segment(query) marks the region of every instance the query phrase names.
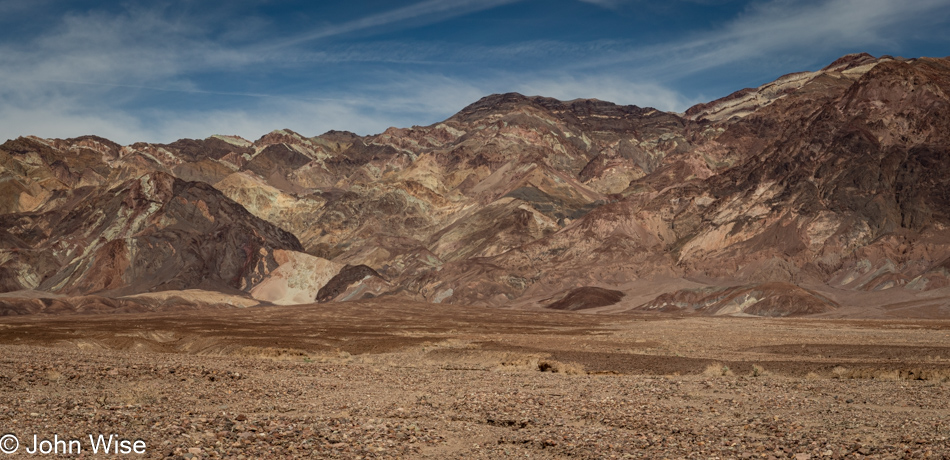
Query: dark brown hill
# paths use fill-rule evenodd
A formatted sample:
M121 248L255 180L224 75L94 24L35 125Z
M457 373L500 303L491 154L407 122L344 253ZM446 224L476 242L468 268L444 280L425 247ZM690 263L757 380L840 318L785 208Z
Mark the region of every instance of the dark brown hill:
M201 288L224 290L247 290L277 265L269 254L276 249L303 250L294 236L249 214L245 209L207 184L183 181L157 171L112 188L86 187L68 192L40 212L0 215L0 233L15 241L17 247L8 249L11 256L0 268L9 274L7 290L31 289L68 294L104 293L131 293L158 290Z

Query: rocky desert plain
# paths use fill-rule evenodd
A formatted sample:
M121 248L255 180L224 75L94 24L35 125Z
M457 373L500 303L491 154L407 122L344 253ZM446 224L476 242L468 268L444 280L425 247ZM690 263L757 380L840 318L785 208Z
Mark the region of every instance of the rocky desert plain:
M229 134L158 144L118 145L104 138L44 139L25 135L0 147L0 457L141 458L792 458L950 458L950 60L852 54L815 71L797 73L676 113L593 100L564 101L515 93L486 96L443 122L363 136L336 130L314 137L278 129L253 142Z

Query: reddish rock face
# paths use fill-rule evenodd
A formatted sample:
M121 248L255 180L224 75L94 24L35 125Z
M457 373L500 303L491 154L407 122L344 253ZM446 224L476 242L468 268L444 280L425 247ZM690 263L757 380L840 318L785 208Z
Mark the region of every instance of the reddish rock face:
M613 305L620 301L624 297L624 293L620 291L594 287L586 286L580 288L574 289L569 292L561 299L546 305L546 308L557 310L575 311L607 306Z
M638 308L625 284L657 278L694 280L709 286L714 298L740 291L747 301L739 310L715 307L694 291L670 291L667 305L703 303L689 311L777 316L826 312L850 303L840 292L877 292L881 303L950 298L947 263L950 258L950 60L925 58L904 60L860 54L845 56L819 71L795 73L676 114L594 100L561 101L512 93L484 97L443 122L365 136L335 131L311 138L284 129L251 142L232 136L122 147L96 136L62 140L22 138L0 145L0 289L110 295L194 287L248 294L277 268L273 250L305 252L344 268L328 286L293 287L318 293L321 301L392 295L436 302L497 306L536 306L575 298L605 305L603 292L620 292L611 308ZM289 280L308 279L290 266L280 271ZM661 309L659 298L641 308Z

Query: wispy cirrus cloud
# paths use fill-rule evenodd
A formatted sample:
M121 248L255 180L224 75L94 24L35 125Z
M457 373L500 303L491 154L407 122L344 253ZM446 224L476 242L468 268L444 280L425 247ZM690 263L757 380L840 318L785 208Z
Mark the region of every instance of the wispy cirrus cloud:
M28 133L48 137L66 137L94 133L125 143L140 141L167 141L186 136L204 137L218 131L253 137L283 126L306 131L335 128L358 130L365 133L380 130L398 121L397 112L406 113L411 102L396 94L415 94L419 101L434 100L406 90L364 87L357 98L340 90L310 90L292 95L263 91L231 91L200 84L196 74L227 71L254 72L256 67L301 68L324 62L378 60L379 56L354 56L346 47L312 52L260 53L260 42L247 46L222 42L204 34L200 23L170 16L163 8L130 8L117 14L98 11L64 15L55 31L20 43L0 43L0 137L11 138ZM512 0L450 2L430 0L279 42L282 47L377 26L416 20L431 22L508 3ZM202 96L233 96L243 100L224 108L192 106L184 108L136 108L142 97L159 98L161 93ZM417 105L407 112L438 111L430 104Z
M896 47L899 41L919 30L948 22L950 0L909 0L898 2L887 0L830 0L799 2L776 0L771 2L753 3L740 16L718 28L693 34L681 40L645 47L632 47L625 52L599 56L579 63L579 67L588 68L640 64L634 70L647 77L672 74L683 75L731 65L736 62L782 54L792 58L806 58L818 51L845 50L890 44Z
M302 34L291 38L270 43L265 47L272 48L287 47L334 36L372 29L399 23L413 22L417 24L434 22L521 1L523 0L426 0L403 7L374 14L340 24L319 27L314 31Z

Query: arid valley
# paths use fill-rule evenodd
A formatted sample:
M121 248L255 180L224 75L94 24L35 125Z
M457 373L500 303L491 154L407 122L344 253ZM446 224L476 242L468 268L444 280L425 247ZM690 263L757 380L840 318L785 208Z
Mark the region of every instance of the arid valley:
M24 444L30 435L84 438L90 433L112 433L147 443L146 458L814 458L944 458L950 455L950 383L950 321L673 317L657 314L591 314L503 310L405 302L361 301L345 303L214 311L56 317L22 316L0 320L0 416Z
M21 136L0 145L0 450L16 459L42 455L147 458L792 458L950 458L950 58L846 55L817 70L794 73L676 113L585 98L567 101L512 93L486 95L442 122L364 136L338 130L311 137L280 128L252 141L234 135L123 145L95 135L64 139Z

